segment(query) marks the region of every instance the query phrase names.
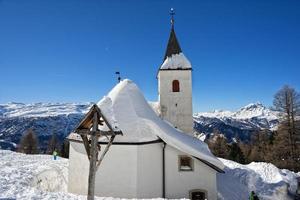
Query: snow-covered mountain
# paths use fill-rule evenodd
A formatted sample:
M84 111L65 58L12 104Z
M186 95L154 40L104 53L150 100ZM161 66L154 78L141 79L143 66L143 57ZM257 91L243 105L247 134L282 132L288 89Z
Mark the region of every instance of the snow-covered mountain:
M31 128L35 131L39 138L42 149L46 148L49 139L54 132L57 135L61 141L72 131L82 118L92 104L93 103L35 103L31 104L15 103L9 103L5 104L0 104L0 148L5 149L14 149L19 142L22 135L27 129ZM238 137L243 140L248 140L253 132L263 128L273 129L277 126L279 113L272 111L259 103L250 104L242 108L235 112L227 111L217 111L194 114L194 123L196 131L209 135L217 130L222 133L231 141L234 137ZM155 111L157 108L157 103L150 103Z
M70 133L79 122L92 104L90 103L84 103L80 104L72 103L36 103L32 104L14 103L10 103L6 104L0 104L0 148L5 149L15 149L17 144L19 143L21 137L29 128L33 128L34 132L38 135L40 145L42 149L46 148L49 138L55 133L61 141Z
M230 111L216 110L212 112L208 112L198 113L194 114L194 125L196 130L201 133L208 135L212 134L214 132L218 132L224 134L229 141L236 137L247 142L250 138L252 133L262 129L276 129L279 122L280 113L272 110L266 107L260 103L253 103L241 108L235 112Z

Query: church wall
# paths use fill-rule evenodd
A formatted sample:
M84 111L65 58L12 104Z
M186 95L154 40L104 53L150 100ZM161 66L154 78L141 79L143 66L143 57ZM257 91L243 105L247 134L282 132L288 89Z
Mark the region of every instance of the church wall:
M159 99L161 111L163 118L170 122L176 127L180 129L185 132L192 134L193 133L192 102L192 79L191 70L162 70L164 71L159 71L158 78ZM172 80L179 80L180 84L180 92L172 92Z
M95 189L95 195L103 197L115 197L132 198L136 197L137 189L137 145L112 145L107 153L104 158L96 174ZM89 161L88 161L83 144L82 143L70 142L69 174L69 180L68 191L73 193L80 194L87 194L88 182ZM104 151L105 145L101 145L101 149Z
M84 147L82 143L74 142L70 141L69 161L69 165L68 186L68 191L72 193L79 194L87 194L88 182L89 163Z
M166 198L189 198L189 191L196 189L207 190L208 200L217 200L216 172L217 172L200 161L194 158L193 157L194 171L179 171L179 155L186 155L186 154L174 148L167 145L166 150L166 161L165 159L166 165Z
M106 155L96 174L95 195L103 197L137 198L145 198L162 197L162 143L153 143L155 144L135 145L112 145ZM87 194L89 163L83 144L76 142L70 142L69 174L69 180L68 191L72 193L81 194ZM105 145L101 145L101 149L104 150Z
M115 197L132 198L136 197L137 189L137 145L112 145L106 155L102 163L97 172L96 177L96 195L103 197ZM101 145L103 151L106 145Z
M139 145L138 148L138 157L137 155L138 161L137 163L138 167L138 174L137 185L138 187L137 198L149 198L162 197L162 156L163 144L161 143L154 143L156 144Z

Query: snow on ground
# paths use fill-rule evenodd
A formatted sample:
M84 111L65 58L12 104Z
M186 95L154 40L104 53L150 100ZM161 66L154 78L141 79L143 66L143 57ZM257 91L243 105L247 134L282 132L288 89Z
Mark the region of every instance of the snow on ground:
M72 194L67 192L68 170L68 159L59 158L55 161L50 155L27 155L5 150L0 150L0 199L43 199L84 200L86 196ZM285 169L281 170L269 163L251 163L247 165L242 165L232 161L220 159L226 167L225 170L226 174L217 174L218 186L218 195L220 200L234 200L247 199L251 190L253 190L259 195L260 199L267 200L273 199L280 200L285 200L292 199L287 195L287 191L294 192L296 189L296 177L300 177L300 173L297 174ZM96 200L121 200L111 197L97 197ZM161 200L163 199L154 199Z
M86 196L72 194L67 192L68 170L68 159L59 158L55 161L51 155L28 155L5 150L0 150L0 199L15 200L27 200L31 199L40 200L58 199L63 200L86 200ZM104 197L96 197L95 200L122 200L118 198ZM163 200L159 198L154 199L155 200Z
M67 194L68 160L60 158L54 161L51 155L27 155L4 150L0 150L0 198L17 199L84 199L83 197Z
M250 191L255 191L258 195L260 199L269 200L273 199L280 200L285 200L292 199L291 194L295 193L297 185L296 177L300 177L300 173L297 174L288 170L284 169L279 169L271 163L257 162L253 162L247 165L244 165L228 160L223 159L219 158L225 165L225 174L218 174L217 178L218 182L219 198L226 200L228 199L233 200L248 199Z

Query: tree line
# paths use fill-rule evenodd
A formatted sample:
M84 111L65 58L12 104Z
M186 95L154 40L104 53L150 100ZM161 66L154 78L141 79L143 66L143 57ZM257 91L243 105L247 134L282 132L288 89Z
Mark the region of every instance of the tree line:
M280 168L284 168L296 171L300 171L300 93L290 86L283 86L274 96L273 105L273 109L281 113L279 124L277 130L270 130L266 129L258 131L252 135L251 141L247 143L242 142L238 140L234 142L229 143L222 133L216 132L215 137L211 140L207 141L209 147L214 154L219 157L236 161L240 163L245 164L255 161L256 162L269 162Z
M32 128L29 128L22 137L17 147L17 152L19 152L27 154L38 154L42 153L47 154L53 154L54 151L58 152L58 154L62 157L68 158L69 156L69 142L65 139L61 144L56 134L54 134L49 138L47 147L46 149L42 149L39 145L39 140L34 131Z

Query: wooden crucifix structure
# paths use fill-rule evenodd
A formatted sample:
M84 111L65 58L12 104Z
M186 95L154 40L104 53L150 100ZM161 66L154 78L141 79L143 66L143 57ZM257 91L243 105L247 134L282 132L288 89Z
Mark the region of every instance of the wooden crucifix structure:
M94 200L95 182L96 172L109 148L113 142L116 135L122 135L122 132L116 127L112 127L112 126L96 104L94 104L77 127L74 132L80 135L83 141L84 146L89 160L90 165L89 169L88 186L88 193L87 200ZM105 148L100 157L99 156L99 152L101 151L101 147L98 141L100 137L105 137L109 140Z

